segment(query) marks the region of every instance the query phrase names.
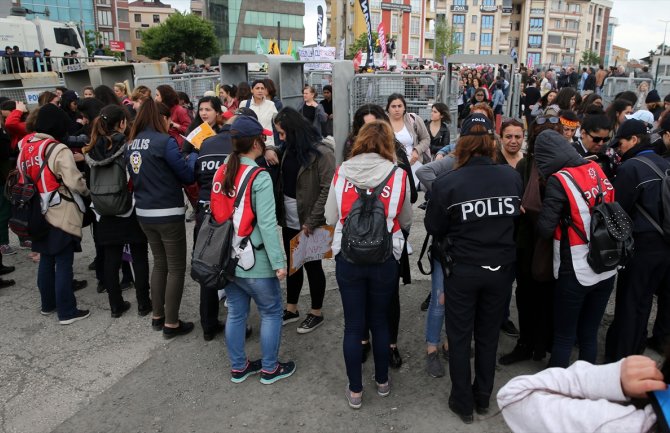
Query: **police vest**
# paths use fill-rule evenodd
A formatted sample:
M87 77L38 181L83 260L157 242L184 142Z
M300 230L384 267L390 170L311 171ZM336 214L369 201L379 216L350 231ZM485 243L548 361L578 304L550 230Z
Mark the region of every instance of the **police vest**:
M614 188L598 164L591 161L587 164L576 167L566 167L553 175L559 180L568 198L569 208L569 215L574 225L579 230L586 234L587 239L590 238L590 232L591 216L590 209L595 203L595 198L599 192L598 179L602 188L604 202L615 202ZM565 227L559 224L554 233L554 250L553 259L554 277L558 278L560 263L560 244L566 232L574 271L579 283L584 286L591 286L601 281L608 279L616 274L616 270L596 274L586 261L589 249L588 244L580 237L572 226ZM569 174L574 179L581 190L580 192L568 177ZM587 197L588 203L583 199L581 191Z
M47 164L43 171L37 184L37 187L40 194L42 212L45 214L49 207L59 204L61 199L58 189L61 183L48 166L48 161L44 161L46 150L50 145L57 146L59 142L51 138L46 138L42 139L35 137L35 133L28 135L21 140L20 145L20 152L18 157L17 164L20 174L20 182L24 183L28 180L23 176L26 174L33 180L37 179L42 164Z
M388 230L391 231L393 240L393 251L394 257L398 260L401 256L405 241L397 218L403 206L406 195L406 189L407 175L404 170L395 170L394 176L392 176L384 187L379 199L384 205ZM333 255L337 255L341 248L342 231L344 222L353 204L359 197L354 184L339 173L340 166L335 171L331 187L335 189L339 218L335 227L332 247Z
M235 235L233 241L233 248L237 250L239 259L238 266L245 270L250 269L255 263L255 259L253 249L261 246L254 246L250 240L243 250L239 248L243 239L251 235L255 225L256 218L252 204L252 189L253 181L263 169L252 172L253 166L240 164L234 183L234 191L230 194L226 194L223 190L224 179L227 165L223 164L216 172L213 179L210 201L210 208L212 216L216 222L221 223L232 216ZM244 191L238 208L233 208L239 187L246 177L250 178Z

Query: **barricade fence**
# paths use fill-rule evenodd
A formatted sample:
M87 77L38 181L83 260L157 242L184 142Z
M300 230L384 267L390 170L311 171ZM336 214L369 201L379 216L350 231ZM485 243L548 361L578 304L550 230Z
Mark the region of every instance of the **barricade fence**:
M4 88L0 88L0 96L8 98L15 101L21 101L28 105L37 105L39 96L42 93L46 91L55 91L55 88L64 84L63 82L58 84L40 86L24 87Z
M217 73L185 73L187 74L166 75L140 76L135 78L135 87L142 85L149 87L154 92L159 85L168 85L174 88L175 91L186 93L194 104L199 99L203 97L206 91L215 91L217 85L220 81L220 75Z
M653 87L653 80L648 78L613 77L609 77L604 80L601 95L605 106L609 105L615 98L616 94L626 91L631 91L636 92L639 86L643 82L648 82L650 91ZM661 93L659 89L659 94Z
M0 60L0 71L4 74L39 73L48 72L55 72L60 73L80 70L86 67L90 63L112 63L120 61L114 57L104 56L97 56L85 58L75 57L43 56L11 56L3 55Z

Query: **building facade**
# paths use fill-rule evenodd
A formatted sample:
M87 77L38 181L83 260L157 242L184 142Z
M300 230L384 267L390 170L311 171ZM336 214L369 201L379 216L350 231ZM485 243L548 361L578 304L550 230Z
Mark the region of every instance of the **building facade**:
M48 19L52 21L65 22L69 22L77 24L82 31L82 35L87 31L96 30L96 23L94 9L94 0L22 0L14 3L14 6L20 6L38 12L43 12L48 9L49 13ZM36 16L44 18L44 15L37 15L27 14L26 19L32 19Z
M305 13L305 6L303 0L191 0L191 9L193 13L211 21L214 26L214 30L222 49L222 54L256 54L257 35L260 34L267 46L269 39L278 39L282 54L287 49L289 40L291 40L293 49L298 49L303 46L304 34L303 17Z
M624 66L628 63L629 59L629 54L630 50L616 45L612 45L612 54L611 61L610 65L624 65Z
M453 29L455 39L460 46L458 52L468 54L516 54L520 63L539 65L566 65L579 63L583 52L589 50L596 52L605 64L612 63L611 49L613 33L616 23L610 15L613 3L609 0L370 0L372 30L376 31L379 21L383 22L387 38L395 37L398 54L406 58L434 58L435 30L437 22L442 20ZM331 20L331 44L335 44L345 37L347 46L367 30L359 0L331 0L331 17L342 17L341 20Z
M127 0L95 0L94 4L94 8L96 23L96 29L98 33L98 38L97 44L102 43L105 47L109 47L112 40L124 42L127 56L131 57L133 52L132 45L130 23L130 14Z
M150 59L142 55L141 47L142 43L142 32L148 28L156 26L164 22L175 10L168 4L163 4L160 0L146 1L139 0L128 4L130 39L132 51L132 59L146 61Z

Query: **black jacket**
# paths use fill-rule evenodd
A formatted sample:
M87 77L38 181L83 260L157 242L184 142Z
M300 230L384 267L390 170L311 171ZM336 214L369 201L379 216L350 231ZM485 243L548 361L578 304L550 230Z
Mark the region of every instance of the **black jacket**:
M435 155L439 151L445 146L449 145L450 141L450 132L447 123L443 121L438 132L434 137L430 129L430 125L431 121L429 119L425 121L426 128L428 131L431 139L430 146L430 150L431 154Z
M570 211L568 197L559 179L551 175L566 167L578 167L589 163L588 161L578 154L574 146L559 133L552 130L547 130L540 133L535 142L535 154L538 171L542 178L547 180L542 207L536 226L538 236L548 239L552 238L555 230L568 215ZM567 236L563 236L560 247L560 255L561 261L560 272L571 272L573 268L569 244L567 240Z
M670 249L670 247L647 219L636 209L636 204L642 206L657 222L662 221L661 198L661 180L651 169L642 162L633 160L634 157L643 157L649 159L662 171L670 170L670 162L654 153L651 145L645 146L638 145L631 149L622 156L623 163L617 168L617 175L613 182L615 189L615 197L633 221L633 231L636 250L647 250Z
M617 163L617 159L613 150L608 148L603 149L600 153L594 153L584 149L580 139L577 139L577 141L572 143L574 148L581 157L592 160L598 164L610 181L614 179Z
M220 166L232 151L232 142L230 134L230 125L224 125L220 132L216 135L207 139L202 143L195 167L195 177L199 187L199 202L210 202L211 189L213 177Z
M522 181L520 175L508 165L497 165L489 157L473 157L463 166L440 175L433 183L432 196L429 202L425 218L425 225L428 233L439 239L446 237L448 248L447 252L454 262L484 266L512 265L516 259L516 246L514 238L515 223L520 213L520 201L522 193Z

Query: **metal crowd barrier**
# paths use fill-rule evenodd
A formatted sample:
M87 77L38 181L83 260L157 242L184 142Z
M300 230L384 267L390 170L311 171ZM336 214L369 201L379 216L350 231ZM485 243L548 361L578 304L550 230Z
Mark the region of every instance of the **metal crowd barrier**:
M55 91L55 87L65 85L62 83L52 85L36 86L26 87L0 88L0 96L9 98L10 100L21 101L28 105L37 105L39 96L42 93L46 91Z
M613 77L607 77L604 82L601 94L605 106L609 105L614 99L617 94L626 91L636 91L642 82L647 82L649 85L649 89L653 89L653 80L648 78Z
M97 56L85 58L78 57L74 58L70 57L52 56L46 57L42 56L37 58L33 56L6 56L4 55L0 57L0 73L5 74L36 73L49 72L55 72L59 73L80 70L88 65L88 63L113 63L120 60L107 56Z
M205 92L210 90L215 92L216 86L220 80L220 75L217 73L187 73L185 74L142 76L136 77L134 83L135 87L142 85L149 87L153 92L160 85L168 85L174 88L178 92L185 92L193 102L203 97Z
M317 97L321 97L323 94L323 86L327 85L332 84L332 71L310 71L305 73L305 84L314 87L317 93Z

